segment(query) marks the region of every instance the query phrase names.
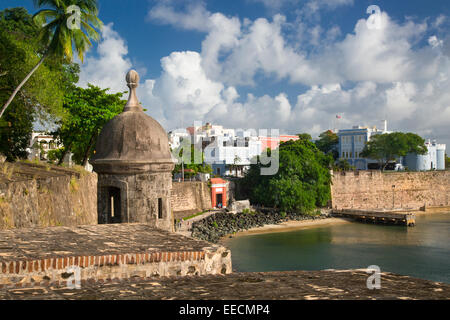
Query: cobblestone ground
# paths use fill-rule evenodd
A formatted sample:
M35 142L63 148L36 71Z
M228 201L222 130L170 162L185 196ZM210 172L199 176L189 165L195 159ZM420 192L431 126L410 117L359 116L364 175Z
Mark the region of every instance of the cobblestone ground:
M79 300L215 300L305 300L328 299L339 300L343 299L358 300L365 299L388 300L401 299L450 300L450 285L386 273L381 274L381 290L369 290L366 285L368 274L362 270L351 271L304 271L260 273L238 273L222 276L215 275L191 277L132 279L116 281L96 282L83 282L80 289L69 289L65 287L35 287L0 290L0 300L22 300L39 299L62 300L72 299Z

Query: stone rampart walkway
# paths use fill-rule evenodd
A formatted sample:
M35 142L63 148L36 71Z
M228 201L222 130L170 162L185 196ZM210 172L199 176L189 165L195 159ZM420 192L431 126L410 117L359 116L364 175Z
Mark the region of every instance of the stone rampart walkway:
M423 299L427 300L438 299L450 299L450 285L385 273L381 274L381 290L369 290L366 285L368 274L363 271L352 271L305 271L261 273L237 273L225 275L216 275L164 278L144 279L137 278L118 281L101 282L83 282L80 289L71 289L61 286L8 289L0 289L0 299L57 299L110 300L115 299L130 300L223 300L284 300L288 299L303 300L329 299L336 300L344 299L356 300L367 299L396 300Z

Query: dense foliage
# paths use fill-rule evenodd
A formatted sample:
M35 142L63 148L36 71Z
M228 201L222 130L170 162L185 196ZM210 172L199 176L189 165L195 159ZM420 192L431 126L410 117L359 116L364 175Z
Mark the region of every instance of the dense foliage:
M425 140L419 136L413 133L407 133L395 132L388 134L381 134L372 136L370 141L369 141L361 154L362 157L378 160L383 169L390 163L388 162L395 160L399 157L405 156L410 153L421 154L426 154L428 151L425 145Z
M318 149L325 153L326 154L330 153L336 161L339 157L338 146L339 140L338 135L330 130L324 132L319 135L319 139L315 142Z
M336 171L348 171L355 170L355 167L351 165L350 164L346 159L338 159L333 166L333 170Z
M250 199L252 203L274 208L288 212L294 211L304 213L312 212L318 206L325 206L331 198L330 191L331 176L329 170L333 162L331 155L326 155L318 149L314 143L308 139L301 139L297 141L289 141L281 144L279 148L269 153L268 157L279 157L279 169L277 173L271 176L261 175L261 168L265 166L259 160L257 164L252 165L242 182L242 187L243 191ZM265 159L260 159L263 163L267 163Z
M39 30L38 39L45 51L45 55L51 58L62 59L69 63L73 60L74 50L78 54L78 58L83 62L85 53L89 50L92 45L91 41L98 41L100 37L96 29L101 29L102 23L98 18L98 5L97 0L34 0L36 7L44 7L33 16L34 21L41 27ZM73 18L73 12L68 12L68 8L73 5L76 5L80 11L79 22L79 26Z
M68 151L73 153L73 159L76 163L84 166L89 158L93 153L96 140L103 126L110 120L118 114L123 111L126 101L122 100L122 93L110 94L107 93L108 89L101 89L95 86L89 85L86 89L77 87L70 91L64 98L64 109L67 114L59 123L59 128L54 134L55 138L59 139L65 147L63 152L59 153L60 158L60 162Z
M32 76L13 101L0 120L0 152L7 156L9 161L26 157L26 152L33 128L33 123L38 120L43 121L63 116L62 102L64 94L78 79L79 65L69 64L62 64L55 60L47 60ZM14 8L0 11L0 102L6 101L13 90L40 59L41 48L37 40L38 29L33 22L32 18L24 8Z
M100 38L96 28L101 28L102 24L98 17L97 0L34 0L36 7L45 7L30 18L24 9L17 8L13 10L22 10L16 20L10 18L10 12L5 10L4 20L15 21L8 28L0 33L8 32L14 34L17 30L21 30L22 36L18 36L29 40L23 42L23 48L34 53L27 56L26 73L15 82L13 89L9 91L0 111L0 119L9 106L32 78L35 73L42 69L42 65L50 61L61 68L64 63L72 63L74 49L82 62L84 55L92 45L91 40L96 41ZM80 15L77 19L75 26L68 27L74 13L67 11L71 5L76 5L80 11ZM40 84L48 89L48 82L55 81L51 76L47 75ZM10 73L13 69L6 68ZM50 102L56 101L51 98Z
M184 177L188 179L200 173L212 173L212 169L210 165L204 163L204 155L203 151L195 148L195 145L190 143L190 142L186 140L182 142L181 146L174 150L172 150L172 155L176 158L178 162L175 166L173 173L182 173L184 168Z

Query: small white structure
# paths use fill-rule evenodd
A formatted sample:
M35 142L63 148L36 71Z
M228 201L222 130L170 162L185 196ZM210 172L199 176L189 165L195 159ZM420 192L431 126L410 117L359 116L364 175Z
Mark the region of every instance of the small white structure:
M435 141L428 140L425 144L428 150L427 154L423 155L413 154L408 154L403 160L404 165L408 167L409 170L418 171L443 170L445 170L445 162L446 144L439 144Z
M30 142L29 147L27 150L29 154L28 159L33 160L37 159L41 161L48 161L48 152L51 150L56 150L62 147L61 143L57 140L55 140L53 136L45 132L32 132L32 136Z

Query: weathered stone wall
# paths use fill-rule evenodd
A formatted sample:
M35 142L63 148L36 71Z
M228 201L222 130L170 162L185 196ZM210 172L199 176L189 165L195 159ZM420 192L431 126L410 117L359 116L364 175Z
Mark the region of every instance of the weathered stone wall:
M196 213L207 209L211 209L212 206L211 201L211 191L206 182L173 182L172 187L171 200L171 204L175 219L178 219L193 213Z
M3 175L0 179L0 229L57 226L71 226L97 224L97 175L86 172L80 172L63 169L54 170L50 167L37 167L29 168L22 165L10 165L11 173L9 177Z
M172 181L170 172L158 172L156 173L148 172L139 174L99 174L98 181L98 194L99 222L106 223L105 217L109 214L108 209L108 201L110 201L107 190L108 187L115 187L120 189L121 197L121 223L145 223L169 231L173 231L173 217L170 202L170 197ZM162 218L158 218L158 199L162 199L162 210L163 214Z
M443 206L450 206L450 171L414 172L401 172L385 173L378 171L357 171L355 172L338 172L334 173L332 181L332 203L333 209L395 209L403 208L406 209L418 209L424 206L438 207Z

